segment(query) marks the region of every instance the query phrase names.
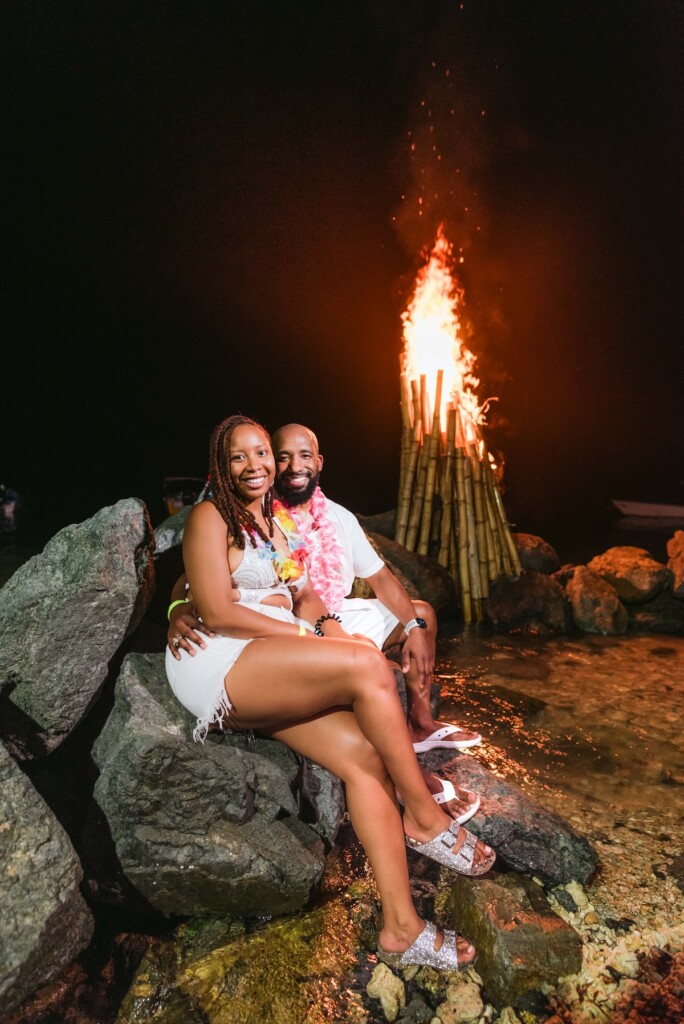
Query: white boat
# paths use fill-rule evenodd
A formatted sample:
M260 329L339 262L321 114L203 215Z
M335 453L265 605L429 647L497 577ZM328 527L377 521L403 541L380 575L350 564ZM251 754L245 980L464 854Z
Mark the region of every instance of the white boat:
M622 515L642 519L651 519L684 520L684 505L678 505L618 500L613 498L612 503Z

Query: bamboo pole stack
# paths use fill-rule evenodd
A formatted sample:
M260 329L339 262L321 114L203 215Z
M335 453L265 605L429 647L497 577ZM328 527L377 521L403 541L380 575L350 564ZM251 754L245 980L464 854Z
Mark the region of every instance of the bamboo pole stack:
M447 407L446 423L440 423L442 371L438 371L433 408L427 393L425 377L409 381L403 372L401 376L402 433L400 477L395 539L409 550L435 554L440 564L448 569L458 589L464 622L484 621L490 582L500 577L521 574L520 562L486 445L482 437L468 438L463 413L457 400Z

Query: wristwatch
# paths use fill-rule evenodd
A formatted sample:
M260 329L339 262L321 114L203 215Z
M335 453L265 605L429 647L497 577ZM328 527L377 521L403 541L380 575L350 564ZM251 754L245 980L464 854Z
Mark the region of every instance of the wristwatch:
M427 629L427 623L424 619L419 617L415 617L405 624L404 628L404 632L408 635L413 628L417 627L423 629Z

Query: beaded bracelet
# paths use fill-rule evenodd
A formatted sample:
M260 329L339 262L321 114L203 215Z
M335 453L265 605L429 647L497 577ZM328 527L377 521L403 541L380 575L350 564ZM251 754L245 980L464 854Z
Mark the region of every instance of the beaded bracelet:
M182 599L178 599L172 602L169 606L167 613L167 618L170 622L170 616L172 611L177 605L185 603L190 603L189 599L184 598Z
M317 620L314 627L314 631L317 636L322 637L325 635L320 627L322 623L327 620L336 620L341 626L342 621L339 615L332 613L323 615Z

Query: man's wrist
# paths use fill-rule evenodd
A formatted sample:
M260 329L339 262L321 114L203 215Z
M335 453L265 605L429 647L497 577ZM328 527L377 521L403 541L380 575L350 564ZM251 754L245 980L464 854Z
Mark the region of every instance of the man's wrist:
M414 628L418 628L423 630L427 630L427 623L425 619L418 617L414 617L404 625L404 631L407 637Z

